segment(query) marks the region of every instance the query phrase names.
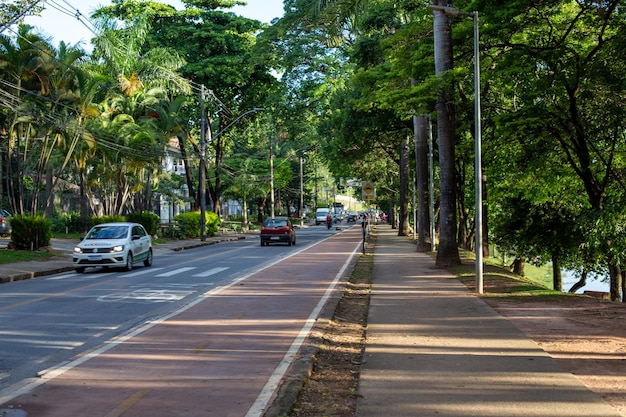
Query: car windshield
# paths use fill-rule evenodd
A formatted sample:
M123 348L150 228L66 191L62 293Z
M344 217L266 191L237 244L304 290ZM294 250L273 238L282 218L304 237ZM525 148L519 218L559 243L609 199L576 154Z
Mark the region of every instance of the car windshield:
M96 227L90 231L86 238L89 239L121 239L127 237L128 230L128 226L107 226L105 227Z
M265 227L283 227L287 226L287 221L285 220L271 219L273 220L267 220L265 223Z

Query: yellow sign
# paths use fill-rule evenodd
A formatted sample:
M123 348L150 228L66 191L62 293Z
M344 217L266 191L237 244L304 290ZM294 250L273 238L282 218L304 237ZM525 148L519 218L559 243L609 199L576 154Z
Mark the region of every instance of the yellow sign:
M373 182L363 182L362 185L362 196L363 200L375 200L376 194L375 190L375 186Z

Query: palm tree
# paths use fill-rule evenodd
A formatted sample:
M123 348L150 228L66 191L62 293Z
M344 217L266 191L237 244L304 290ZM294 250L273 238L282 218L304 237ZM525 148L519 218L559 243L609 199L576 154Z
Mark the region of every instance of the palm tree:
M25 212L24 204L25 188L24 179L30 163L39 158L29 158L31 151L36 153L38 147L37 140L32 143L31 138L45 136L45 125L51 122L45 100L36 94L45 95L50 91L49 74L52 67L50 56L53 49L46 38L32 32L32 27L27 25L19 25L16 40L0 34L0 70L2 74L4 93L2 103L8 110L4 128L6 132L6 175L10 202L13 212L21 214Z
M143 49L149 27L148 19L144 16L137 19L128 27L120 29L110 20L102 19L100 23L103 29L102 35L94 39L94 64L92 70L108 77L109 86L102 100L100 124L93 130L98 146L97 157L92 160L92 167L90 171L92 191L98 193L107 214L121 214L127 205L132 204L131 195L146 190L146 185L154 181L160 167L161 159L170 134L184 136L165 118L160 118L157 109L172 96L191 91L188 82L177 74L176 70L185 63L172 51L162 48L153 49L144 54ZM163 129L162 121L171 124Z
M186 96L180 96L173 99L164 98L158 105L153 107L152 112L153 117L157 120L159 129L161 130L165 138L176 138L178 149L180 152L184 167L186 184L190 196L195 195L194 186L194 181L192 177L192 172L187 151L187 145L191 139L191 133L189 129L189 122L190 118L189 111L193 103L190 97Z

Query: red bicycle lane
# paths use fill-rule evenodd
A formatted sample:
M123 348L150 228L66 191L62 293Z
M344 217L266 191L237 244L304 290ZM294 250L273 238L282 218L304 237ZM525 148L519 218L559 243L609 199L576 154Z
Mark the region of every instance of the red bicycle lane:
M233 281L227 286L210 291L181 309L158 320L152 321L28 382L18 389L0 393L0 409L18 411L24 416L51 417L161 417L181 416L258 417L270 405L283 378L323 307L332 295L343 289L342 283L350 272L355 253L360 249L361 228L353 227L264 269Z

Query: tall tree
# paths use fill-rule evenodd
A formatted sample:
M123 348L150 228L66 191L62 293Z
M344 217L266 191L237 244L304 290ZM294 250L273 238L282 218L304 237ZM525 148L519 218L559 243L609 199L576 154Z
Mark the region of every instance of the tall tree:
M147 41L143 49L152 50L165 47L173 49L186 58L186 63L180 69L180 74L197 85L203 85L213 93L209 108L210 118L215 122L212 130L216 139L209 143L213 163L207 175L209 193L216 213L220 212L221 196L226 186L223 177L227 135L218 135L221 131L243 113L255 107L266 107L263 103L276 81L262 60L252 59L256 33L264 27L260 22L218 10L238 4L229 0L184 2L188 7L177 12L173 7L150 1L115 0L112 5L98 10L96 16L114 17L128 22L142 15L150 16L152 23L151 29L146 32ZM195 148L199 151L200 147L196 144Z
M620 173L624 168L624 161L620 155L626 145L624 138L626 108L623 99L625 92L621 77L624 70L624 35L626 28L620 1L598 2L562 1L539 5L533 2L521 1L501 10L484 9L484 17L491 22L485 35L492 38L499 64L493 67L495 73L509 78L509 83L499 85L496 98L499 104L506 102L506 107L500 106L496 137L522 138L534 147L535 155L541 155L545 146L558 151L561 159L571 168L585 191L590 209L598 213L597 218L607 218L601 213L619 213L622 209L614 206L626 189ZM623 248L616 247L604 249L605 261L611 276L611 298L619 299ZM523 76L512 83L509 70L505 67L514 63ZM592 236L595 228L587 229L587 236L591 243L601 237ZM610 241L616 245L620 239Z
M456 116L452 81L447 75L453 68L452 36L450 16L442 11L434 11L435 70L441 81L441 86L437 98L437 133L439 148L440 184L440 233L436 264L439 267L449 267L460 264L460 258L457 244L456 187L455 148L456 142ZM450 3L446 0L435 0L434 4L441 7L448 7Z

